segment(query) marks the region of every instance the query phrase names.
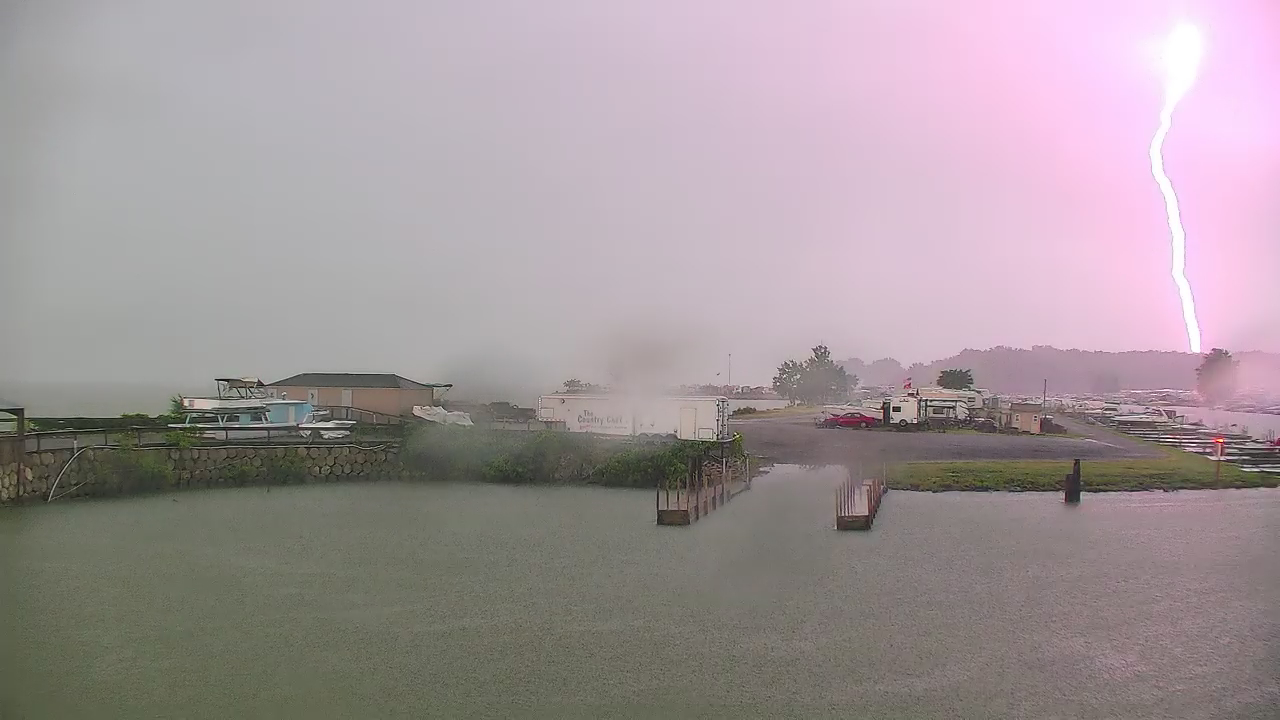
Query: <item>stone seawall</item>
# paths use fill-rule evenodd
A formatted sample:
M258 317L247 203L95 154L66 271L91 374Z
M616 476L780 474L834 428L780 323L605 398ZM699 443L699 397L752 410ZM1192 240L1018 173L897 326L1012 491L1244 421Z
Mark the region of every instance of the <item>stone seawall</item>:
M177 489L231 486L296 484L364 480L396 479L403 476L398 444L382 444L374 446L328 445L273 447L241 446L187 448L99 448L76 451L69 449L27 453L21 470L15 461L0 466L0 505L45 501L53 487L53 498L104 497Z

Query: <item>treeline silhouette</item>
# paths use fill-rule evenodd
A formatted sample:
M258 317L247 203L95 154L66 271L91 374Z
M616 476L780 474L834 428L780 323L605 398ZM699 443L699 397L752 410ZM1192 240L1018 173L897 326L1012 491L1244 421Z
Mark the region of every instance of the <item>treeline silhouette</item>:
M849 373L858 377L864 386L899 385L910 376L916 386L934 385L940 372L947 369L972 369L976 386L1002 393L1039 394L1047 378L1050 393L1106 393L1132 389L1195 389L1196 371L1203 356L1189 353L1162 351L1101 352L1038 346L1026 349L1001 346L985 350L967 349L953 356L926 364L918 363L905 367L895 359L887 358L868 363L856 358L840 362ZM1280 353L1232 352L1239 363L1239 388L1280 391Z

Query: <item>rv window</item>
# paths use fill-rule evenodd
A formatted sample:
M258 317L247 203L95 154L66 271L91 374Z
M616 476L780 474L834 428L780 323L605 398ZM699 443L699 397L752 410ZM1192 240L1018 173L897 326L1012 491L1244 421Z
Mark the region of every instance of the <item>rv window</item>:
M891 411L892 412L897 413L902 411L902 410L901 406L892 406Z

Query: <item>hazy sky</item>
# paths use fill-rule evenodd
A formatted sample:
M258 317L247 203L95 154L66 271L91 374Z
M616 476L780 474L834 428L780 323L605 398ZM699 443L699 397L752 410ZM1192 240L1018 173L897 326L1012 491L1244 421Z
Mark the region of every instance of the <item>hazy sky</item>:
M305 370L382 370L443 382L473 373L589 377L610 357L643 348L685 368L690 380L709 380L733 352L735 380L766 383L776 362L823 340L837 355L929 360L970 347L1044 344L1105 350L1185 348L1160 195L1148 172L1147 148L1162 103L1158 43L1179 19L1200 23L1207 43L1202 75L1177 114L1166 152L1189 228L1189 266L1208 345L1280 351L1280 7L1274 0L1150 0L510 1L126 0L9 2L0 13L0 280L5 291L0 379L182 381L229 373L277 377Z

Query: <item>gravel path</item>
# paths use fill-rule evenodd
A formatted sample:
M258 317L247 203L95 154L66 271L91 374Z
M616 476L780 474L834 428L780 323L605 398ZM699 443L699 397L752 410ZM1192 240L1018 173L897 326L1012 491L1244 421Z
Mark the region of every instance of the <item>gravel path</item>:
M778 463L809 465L917 461L1112 459L1156 456L1157 452L1143 443L1102 429L1068 421L1062 422L1075 437L984 434L965 432L903 432L891 430L820 429L813 427L813 416L786 416L733 420L732 429L742 434L748 451Z

